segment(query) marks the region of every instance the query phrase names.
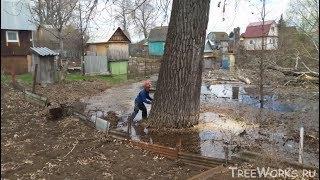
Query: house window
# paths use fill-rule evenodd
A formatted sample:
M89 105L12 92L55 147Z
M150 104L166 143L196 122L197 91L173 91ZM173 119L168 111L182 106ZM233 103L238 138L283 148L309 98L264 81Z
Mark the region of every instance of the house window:
M254 41L252 40L250 40L250 44L254 44Z
M18 32L16 31L6 31L6 38L7 42L15 42L19 43L19 39Z

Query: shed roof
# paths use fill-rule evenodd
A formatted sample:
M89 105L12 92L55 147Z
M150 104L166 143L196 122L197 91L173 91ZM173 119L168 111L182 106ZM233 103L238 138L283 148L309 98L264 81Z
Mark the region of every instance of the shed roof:
M167 32L168 30L168 26L163 26L161 27L156 27L150 30L149 36L148 39L149 43L151 40L151 42L158 41L166 41Z
M228 41L229 39L228 34L225 32L210 32L207 37L207 39L210 39L212 41Z
M106 36L104 36L103 40L99 39L101 40L95 40L91 41L90 39L87 43L88 44L104 44L109 42L111 38L116 32L117 31L121 30L120 31L127 37L129 43L131 42L129 34L127 31L123 31L120 27L116 27L118 28L116 29L108 32Z
M29 4L29 0L19 0L21 1L14 0L8 1L10 0L1 0L1 29L20 30L32 30L30 31L36 30L36 26L29 21L32 17L30 12L28 8Z
M41 56L55 56L60 54L58 53L57 53L50 49L46 47L32 47L31 50L37 54Z
M205 52L213 52L215 44L214 42L210 40L206 40L205 43L204 53Z
M244 32L241 36L245 38L254 38L258 37L267 36L271 26L271 25L276 22L273 20L269 20L271 21L265 21L264 24L263 33L262 30L262 22L258 22L250 23L247 27L245 33Z

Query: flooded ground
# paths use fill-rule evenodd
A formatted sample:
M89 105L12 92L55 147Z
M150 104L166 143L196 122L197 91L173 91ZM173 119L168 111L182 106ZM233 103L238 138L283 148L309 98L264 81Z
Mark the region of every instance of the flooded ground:
M270 89L266 92L264 109L257 108L260 106L259 97L254 86L248 86L239 82L235 83L205 84L201 87L201 113L199 125L193 127L197 130L194 151L206 156L218 158L223 158L235 155L242 150L249 150L262 153L283 159L294 161L298 161L299 133L299 129L302 125L306 130L306 136L304 154L304 163L318 167L319 151L319 139L310 137L319 137L319 119L317 115L319 112L319 105L318 101L300 101L297 103L293 100L289 101L275 94ZM95 96L81 100L87 103L86 113L98 110L102 113L112 111L116 112L120 119L117 126L117 130L127 132L127 126L126 120L133 110L134 100L136 96L141 88L142 82L116 87L107 90ZM131 128L131 139L154 143L158 143L161 139L166 141L170 140L169 135L159 138L149 133L147 129L140 126L141 114L140 111L134 120L134 124ZM181 144L187 144L191 147L190 142L190 138L184 138ZM155 82L157 77L153 75L150 79ZM149 113L151 107L146 105ZM191 151L192 148L184 147ZM174 140L171 145L174 146Z
M202 100L206 102L217 103L224 103L229 102L240 103L248 105L257 108L261 107L261 105L258 94L254 92L258 87L244 85L240 83L237 84L214 84L202 85L201 90L202 97L201 95ZM284 112L292 112L299 109L299 105L286 103L287 102L281 102L276 95L269 92L264 97L263 108L275 111Z

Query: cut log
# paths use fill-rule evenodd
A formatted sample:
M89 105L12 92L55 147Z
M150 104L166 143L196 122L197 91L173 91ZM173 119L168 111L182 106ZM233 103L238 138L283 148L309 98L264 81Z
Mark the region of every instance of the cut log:
M247 78L240 75L237 77L240 81L247 83L245 84L251 84L251 81Z
M314 77L318 77L319 79L319 74L315 72L311 71L297 71L292 68L285 68L278 66L270 66L266 67L269 69L276 70L281 72L285 75L296 76L305 75L303 74Z

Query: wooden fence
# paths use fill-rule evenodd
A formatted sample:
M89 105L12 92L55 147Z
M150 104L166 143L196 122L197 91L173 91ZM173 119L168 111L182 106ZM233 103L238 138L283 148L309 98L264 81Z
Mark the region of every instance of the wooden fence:
M107 56L84 56L84 62L85 74L91 75L100 74L109 74L108 67L108 63Z

